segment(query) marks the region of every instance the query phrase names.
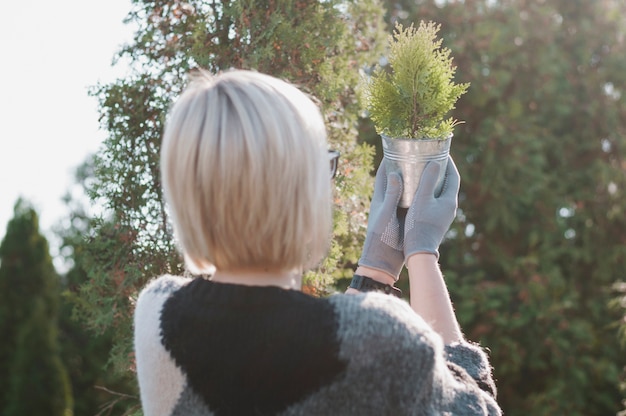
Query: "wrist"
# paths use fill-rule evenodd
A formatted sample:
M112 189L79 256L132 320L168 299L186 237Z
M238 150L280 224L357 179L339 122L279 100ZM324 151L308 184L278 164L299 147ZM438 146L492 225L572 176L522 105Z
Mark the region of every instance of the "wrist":
M352 293L353 291L364 292L368 292L372 291L379 292L395 296L402 299L402 291L398 288L391 284L383 283L363 275L354 274L353 278L350 284L348 293Z
M434 257L434 260L437 261L439 256L438 246L433 246L438 248L432 249L433 245L420 245L409 248L405 248L404 254L405 256L405 263L407 266L410 258L417 255L422 256L427 256Z
M438 258L437 254L430 252L416 252L408 255L406 261L407 267L410 265L418 264L422 265L426 263L433 263L438 264Z
M354 274L365 276L380 283L392 285L397 281L396 277L386 272L380 270L365 266L358 266Z
M407 259L406 265L409 272L409 276L410 280L417 279L422 275L424 270L432 270L436 269L439 270L438 256L431 253L423 252L418 252L410 255Z

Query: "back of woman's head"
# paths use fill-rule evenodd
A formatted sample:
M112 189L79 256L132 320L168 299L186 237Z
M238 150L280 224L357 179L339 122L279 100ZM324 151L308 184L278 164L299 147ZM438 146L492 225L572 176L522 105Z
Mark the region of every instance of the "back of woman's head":
M238 70L212 76L204 72L195 75L190 84L171 110L166 126L162 145L161 162L163 186L173 220L175 232L184 253L194 266L205 269L213 265L219 270L253 269L282 270L311 266L318 262L326 251L331 225L331 193L325 129L319 110L301 91L286 82L255 72Z

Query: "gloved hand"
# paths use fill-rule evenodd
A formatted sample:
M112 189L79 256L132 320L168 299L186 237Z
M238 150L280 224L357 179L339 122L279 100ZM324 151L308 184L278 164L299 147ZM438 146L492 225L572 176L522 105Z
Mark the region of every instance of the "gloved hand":
M366 237L362 255L358 264L385 272L393 276L396 280L404 264L403 241L403 228L398 218L397 206L402 193L402 179L396 172L387 174L384 161L380 164L376 177L374 191L371 203Z
M433 161L427 164L421 178L418 189L406 216L404 230L404 250L405 262L412 254L421 253L431 253L439 257L438 248L456 215L458 204L458 195L460 184L460 177L457 169L451 157L449 157L443 187L440 195L435 197L435 191L441 166Z

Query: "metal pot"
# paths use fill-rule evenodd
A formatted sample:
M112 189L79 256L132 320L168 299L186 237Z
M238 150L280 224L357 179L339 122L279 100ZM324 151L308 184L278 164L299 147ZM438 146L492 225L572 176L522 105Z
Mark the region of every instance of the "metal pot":
M419 185L422 173L427 163L432 162L439 163L441 167L437 184L435 195L439 195L442 190L452 138L452 134L446 139L420 139L392 138L381 134L384 157L384 161L387 172L395 172L399 173L403 181L403 192L400 200L398 206L404 208L409 208Z

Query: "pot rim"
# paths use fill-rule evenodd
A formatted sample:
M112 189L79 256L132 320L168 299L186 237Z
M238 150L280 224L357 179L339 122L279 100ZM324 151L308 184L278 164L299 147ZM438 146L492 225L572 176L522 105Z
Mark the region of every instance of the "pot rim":
M441 142L452 139L454 135L455 134L451 133L449 135L444 138L433 138L427 137L419 138L397 137L390 136L385 134L380 134L381 137L392 140L407 141L412 141L410 142L418 141L422 142L429 141L436 141Z

